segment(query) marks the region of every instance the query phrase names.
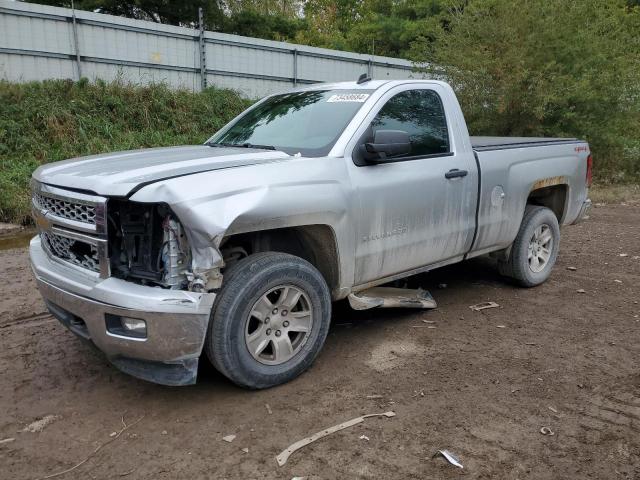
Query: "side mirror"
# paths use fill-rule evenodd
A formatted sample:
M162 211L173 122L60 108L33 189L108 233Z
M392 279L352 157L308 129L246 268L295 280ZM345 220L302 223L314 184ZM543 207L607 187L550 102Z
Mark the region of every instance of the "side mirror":
M409 135L406 131L398 130L379 130L375 132L373 143L364 143L365 159L373 163L382 162L387 161L388 157L393 157L399 155L409 154L411 151L411 145Z

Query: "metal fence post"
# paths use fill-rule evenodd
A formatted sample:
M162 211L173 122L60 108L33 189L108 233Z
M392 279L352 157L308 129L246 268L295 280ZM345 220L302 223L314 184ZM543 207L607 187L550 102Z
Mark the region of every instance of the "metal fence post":
M207 89L206 64L206 53L205 36L203 8L199 7L198 11L199 21L198 19L199 27L199 38L200 67L201 85L201 90Z
M367 75L369 78L373 78L373 63L372 59L369 59L367 63Z
M297 85L298 81L298 66L297 61L298 55L298 51L297 49L293 49L293 83L294 89Z
M77 24L76 20L74 4L73 0L72 0L71 4L72 10L72 28L74 44L74 48L76 59L76 63L78 80L80 80L82 76L81 59L79 48L79 43L77 31Z

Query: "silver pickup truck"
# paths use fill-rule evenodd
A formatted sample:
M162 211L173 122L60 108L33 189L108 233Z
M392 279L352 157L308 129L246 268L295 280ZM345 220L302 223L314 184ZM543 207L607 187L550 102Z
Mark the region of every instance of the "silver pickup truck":
M203 351L219 371L240 386L263 389L291 380L308 368L321 350L329 329L332 301L350 298L391 281L484 254L495 255L501 273L526 288L546 281L559 253L560 226L579 222L590 206L591 157L587 143L576 139L470 137L459 104L450 86L440 81L374 81L363 77L358 82L319 84L264 98L229 123L203 145L138 150L79 158L42 166L33 173L33 214L39 233L30 243L30 258L39 289L51 313L74 333L94 344L119 369L137 377L167 385L194 384Z

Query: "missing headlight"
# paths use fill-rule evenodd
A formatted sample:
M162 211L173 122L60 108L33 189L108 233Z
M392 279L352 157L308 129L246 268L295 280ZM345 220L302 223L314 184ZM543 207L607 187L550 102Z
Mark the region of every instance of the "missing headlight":
M185 275L190 263L190 252L186 236L180 223L166 204L145 204L127 201L110 200L108 205L109 223L109 242L112 271L114 276L144 284L158 285L166 288L177 289L186 288L188 282Z

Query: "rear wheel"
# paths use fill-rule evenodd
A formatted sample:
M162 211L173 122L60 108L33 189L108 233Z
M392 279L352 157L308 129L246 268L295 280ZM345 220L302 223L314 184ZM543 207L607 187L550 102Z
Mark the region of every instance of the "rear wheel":
M269 252L252 255L238 262L226 272L223 284L215 303L205 345L206 353L215 367L238 385L249 388L265 388L284 383L298 376L311 365L325 341L328 331L331 313L331 301L328 287L323 277L309 262L289 254Z
M549 209L541 206L527 205L518 234L512 246L508 260L499 262L500 273L513 279L521 286L532 287L540 284L547 280L556 261L559 249L560 231L556 215Z

